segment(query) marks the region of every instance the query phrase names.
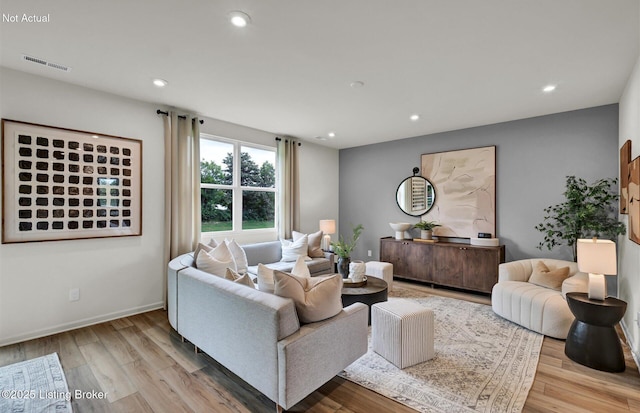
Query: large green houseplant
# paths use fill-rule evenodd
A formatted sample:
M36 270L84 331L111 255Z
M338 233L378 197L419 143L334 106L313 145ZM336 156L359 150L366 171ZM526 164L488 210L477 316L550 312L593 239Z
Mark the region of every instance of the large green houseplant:
M534 227L544 234L544 239L539 243L538 248L551 250L555 247L565 245L572 248L574 262L577 260L576 247L578 239L596 237L614 240L617 236L625 233L625 225L617 220L616 207L619 196L616 189L617 179L608 178L598 180L590 185L583 179L568 175L566 179L565 201L559 204L550 206L544 209L545 214L543 222Z
M335 254L339 257L338 262L338 272L345 278L348 276L351 253L356 246L358 240L364 228L360 223L352 229L353 233L351 238L348 242L341 234L337 242L332 242L331 245Z

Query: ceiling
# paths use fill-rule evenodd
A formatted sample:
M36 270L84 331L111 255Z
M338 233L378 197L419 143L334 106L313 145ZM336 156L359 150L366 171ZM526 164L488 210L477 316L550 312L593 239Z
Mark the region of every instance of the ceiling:
M639 33L638 0L391 0L182 0L29 0L1 0L2 15L49 15L49 23L0 23L0 64L6 67L136 99L192 111L197 114L284 135L290 135L334 148L350 147L614 103L618 101L638 55ZM251 23L243 30L228 24L228 13L238 9L250 15ZM68 73L22 60L25 54L72 68ZM163 90L152 86L152 78L163 78L170 83ZM541 92L548 83L558 86L552 93ZM365 86L353 89L351 82L362 81ZM421 119L412 123L408 116L418 113Z

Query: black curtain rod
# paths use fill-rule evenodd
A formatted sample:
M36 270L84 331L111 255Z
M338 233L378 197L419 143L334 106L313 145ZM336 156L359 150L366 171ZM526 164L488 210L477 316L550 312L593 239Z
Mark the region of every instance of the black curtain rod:
M280 141L283 139L279 137L276 137L275 139L276 141ZM301 142L297 142L298 144L298 146L301 146L302 145ZM289 141L285 139L285 142L287 142Z
M169 114L168 112L162 111L158 109L156 113L168 116ZM186 119L186 116L181 115L177 116L182 119ZM199 122L201 124L205 123L204 122L204 120L200 119Z

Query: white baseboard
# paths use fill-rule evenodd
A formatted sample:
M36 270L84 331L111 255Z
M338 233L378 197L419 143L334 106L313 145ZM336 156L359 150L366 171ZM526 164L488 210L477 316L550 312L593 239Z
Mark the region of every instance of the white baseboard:
M630 349L630 351L635 362L638 370L640 373L640 348L631 339L631 335L628 330L626 325L623 319L620 324ZM634 351L634 348L638 350Z
M4 346L55 334L88 326L129 316L163 308L164 305L163 301L151 304L93 317L79 320L50 327L15 336L4 338L0 340L0 346Z

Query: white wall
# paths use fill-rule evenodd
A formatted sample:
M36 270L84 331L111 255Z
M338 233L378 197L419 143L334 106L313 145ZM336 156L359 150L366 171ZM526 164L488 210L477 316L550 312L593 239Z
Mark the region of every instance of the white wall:
M626 235L619 237L618 242L619 263L618 274L618 297L627 302L627 310L622 322L624 328L632 349L635 355L636 361L640 360L640 330L636 320L640 311L640 246L632 241ZM619 148L627 140L632 140L632 153L631 159L640 156L640 58L639 58L627 84L619 105ZM620 220L628 226L628 215L620 215Z
M301 214L300 231L307 233L318 231L320 219L338 219L339 204L338 199L339 163L339 154L338 150L320 146L305 141L300 149L301 199ZM337 234L333 234L331 239L336 240Z
M17 244L0 244L0 346L81 326L161 307L165 266L162 256L163 246L164 155L163 138L163 123L155 110L166 108L7 69L0 67L0 118L139 139L143 141L143 235L139 237L114 238ZM301 231L317 230L318 219L337 216L338 195L336 189L339 151L304 142L301 163L302 220ZM269 146L275 146L274 134L204 117L205 123L201 127L202 132ZM80 288L80 301L68 302L70 288Z
M139 139L143 141L143 235L138 237L115 238L0 245L0 345L71 328L81 325L162 306L162 283L164 267L162 263L163 239L163 126L154 106L67 84L2 68L0 72L0 114L1 118ZM68 295L70 288L80 288L80 301L69 302Z

